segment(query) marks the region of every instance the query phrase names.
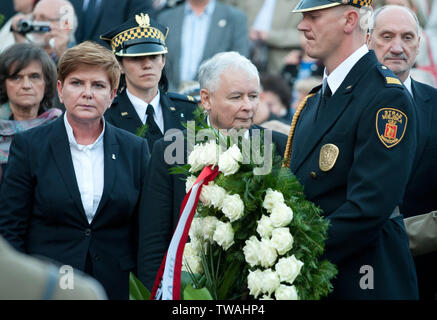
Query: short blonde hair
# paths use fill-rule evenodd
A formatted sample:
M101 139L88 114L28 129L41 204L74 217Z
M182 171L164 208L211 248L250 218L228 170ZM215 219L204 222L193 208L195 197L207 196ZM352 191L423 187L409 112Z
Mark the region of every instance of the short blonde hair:
M99 66L106 72L110 81L111 90L117 89L120 81L121 68L116 58L110 50L98 44L91 41L86 41L67 50L61 57L58 63L58 80L63 83L67 76L82 66Z

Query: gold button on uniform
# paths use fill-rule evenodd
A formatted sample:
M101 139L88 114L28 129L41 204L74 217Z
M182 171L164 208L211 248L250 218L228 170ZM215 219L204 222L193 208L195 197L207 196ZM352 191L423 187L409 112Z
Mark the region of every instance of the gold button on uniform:
M316 172L312 171L311 170L310 175L313 179L316 179L317 175Z

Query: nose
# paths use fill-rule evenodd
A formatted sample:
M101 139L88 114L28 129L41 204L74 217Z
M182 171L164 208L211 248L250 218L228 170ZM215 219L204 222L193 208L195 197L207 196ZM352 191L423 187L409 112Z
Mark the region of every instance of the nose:
M141 67L144 69L150 68L150 58L147 56L145 56L141 58Z
M86 83L83 88L84 88L83 91L83 97L89 99L93 98L92 97L91 85L90 83Z
M394 54L398 54L396 55L403 53L403 44L401 39L397 38L394 38L392 42L390 47L390 51Z
M28 89L30 89L32 87L32 83L29 77L28 76L24 76L23 79L23 88Z
M302 19L299 23L297 27L298 30L302 32L309 31L309 30L306 17L308 17L304 14L303 18Z
M245 95L243 99L242 98L241 110L251 113L253 113L257 103L259 103L258 102L257 98L256 101L250 98L249 96Z

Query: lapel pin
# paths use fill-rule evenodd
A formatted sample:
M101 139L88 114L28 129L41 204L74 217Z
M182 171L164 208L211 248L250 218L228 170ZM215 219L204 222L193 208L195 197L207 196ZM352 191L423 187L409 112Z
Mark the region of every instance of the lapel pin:
M112 159L115 160L116 158L115 154L112 154Z
M172 111L173 111L177 110L173 107L170 107L171 112Z
M218 26L222 28L226 26L226 22L227 23L225 19L221 19L218 23Z
M126 116L129 114L127 112L123 112L122 111L121 116Z
M350 85L345 88L348 90L350 90L352 87L352 85Z

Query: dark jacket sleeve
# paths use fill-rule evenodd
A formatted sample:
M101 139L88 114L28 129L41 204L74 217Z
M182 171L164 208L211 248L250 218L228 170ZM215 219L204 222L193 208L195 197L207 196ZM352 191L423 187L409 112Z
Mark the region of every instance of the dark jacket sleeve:
M7 170L4 174L0 192L0 234L12 245L18 250L24 252L25 250L25 239L29 218L32 212L34 183L31 168L32 156L29 151L29 145L24 136L18 133L14 138L11 144Z
M148 178L142 192L139 215L139 239L138 262L138 275L141 282L150 290L152 290L156 275L166 251L172 235L172 220L173 204L172 206L173 185L172 181L173 175L169 174L169 168L164 159L165 143L163 139L159 139L154 145L150 162Z

